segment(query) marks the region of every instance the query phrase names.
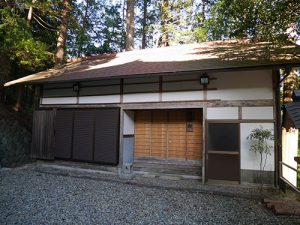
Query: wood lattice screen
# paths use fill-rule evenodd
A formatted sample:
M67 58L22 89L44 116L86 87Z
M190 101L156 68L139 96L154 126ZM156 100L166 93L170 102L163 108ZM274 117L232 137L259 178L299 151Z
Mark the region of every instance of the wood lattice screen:
M137 111L135 121L135 158L158 158L171 159L202 160L202 114L200 110L154 110L152 111Z

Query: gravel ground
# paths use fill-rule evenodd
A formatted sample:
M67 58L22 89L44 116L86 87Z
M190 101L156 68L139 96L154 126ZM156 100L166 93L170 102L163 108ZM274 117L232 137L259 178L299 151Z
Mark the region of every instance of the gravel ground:
M257 201L244 198L237 198L200 192L193 189L179 189L177 184L185 181L162 180L155 178L136 178L130 181L121 179L113 175L98 174L90 175L73 172L67 172L39 167L29 167L21 169L0 170L0 224L122 224L235 224L288 224L300 224L299 220L295 218L274 216L272 212L267 210ZM148 179L150 186L146 183ZM173 184L175 188L171 188Z

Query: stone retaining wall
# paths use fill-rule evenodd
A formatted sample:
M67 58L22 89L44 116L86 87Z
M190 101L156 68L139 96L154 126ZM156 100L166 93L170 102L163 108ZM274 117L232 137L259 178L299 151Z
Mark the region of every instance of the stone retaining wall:
M19 124L16 120L8 119L0 119L0 167L15 167L20 165L26 163L30 162L30 153L31 137L31 133L25 128Z

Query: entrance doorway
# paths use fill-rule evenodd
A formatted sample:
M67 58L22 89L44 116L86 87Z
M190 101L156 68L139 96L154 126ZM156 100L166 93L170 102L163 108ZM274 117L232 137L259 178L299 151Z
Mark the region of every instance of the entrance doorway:
M135 116L135 159L145 159L175 161L182 162L195 161L200 163L202 158L202 110L191 109L191 110L183 109L185 110L152 110L136 111Z
M207 173L206 176L208 180L220 180L227 181L240 182L240 132L240 127L238 123L208 122L207 127L207 154L206 169Z

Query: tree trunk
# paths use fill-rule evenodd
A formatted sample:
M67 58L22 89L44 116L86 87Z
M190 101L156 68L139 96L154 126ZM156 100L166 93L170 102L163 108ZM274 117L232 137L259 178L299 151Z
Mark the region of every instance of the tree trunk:
M169 13L169 1L167 0L163 0L162 3L162 46L169 46L169 20L170 18Z
M30 23L32 19L33 11L33 6L31 6L30 5L27 17L27 21ZM32 0L32 5L36 2L36 0Z
M122 8L123 6L122 11L122 37L125 37L123 36L125 33L125 12L126 8L125 10L125 5L126 1L125 3L126 0L121 0L122 2Z
M203 26L205 21L206 20L205 13L207 2L207 0L202 0L202 21L201 22Z
M134 10L135 0L127 0L127 4L126 19L126 34L125 45L125 49L126 51L130 51L134 49Z
M1 82L0 85L0 104L3 103L4 103L4 97L5 99L4 94L4 86Z
M147 8L148 0L144 0L143 16L143 20L142 25L143 26L142 33L142 49L145 49L146 47L146 36L147 20Z
M21 110L22 104L22 99L24 92L24 86L22 84L17 86L17 97L16 102L13 108L14 111L19 112ZM33 6L30 6L27 16L27 19L28 23L31 23L33 14ZM37 0L32 0L32 4L34 4L36 1Z
M293 123L286 111L287 110L283 110L283 114L282 135L282 161L287 164L296 169L297 169L297 164L294 160L294 157L297 156L298 148L298 129L295 128ZM292 101L292 97L293 91L298 88L297 77L297 72L293 69L290 73L290 75L285 79L283 89L283 105ZM283 167L282 172L283 176L291 183L296 186L297 184L297 174L287 167Z
M22 98L24 90L24 85L20 84L22 85L18 85L17 88L17 97L16 102L13 108L14 111L19 112L21 109L22 103L21 105L22 99Z
M55 58L55 66L58 67L62 65L63 64L65 49L66 42L67 36L68 25L70 14L71 8L70 1L72 0L63 0L63 4L64 8L62 14L61 23L58 35L57 42L57 46Z

